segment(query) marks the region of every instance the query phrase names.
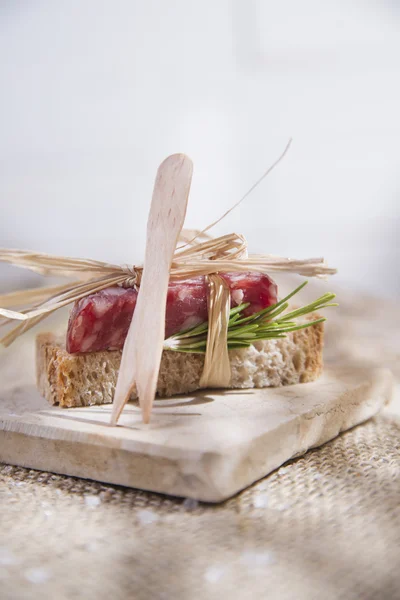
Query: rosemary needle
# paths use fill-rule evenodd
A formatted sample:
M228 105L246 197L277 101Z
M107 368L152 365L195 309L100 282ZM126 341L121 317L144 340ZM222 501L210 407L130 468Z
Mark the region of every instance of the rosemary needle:
M339 305L331 301L335 300L335 294L328 292L313 302L287 313L283 312L288 308L288 301L307 285L308 281L305 281L292 292L280 301L250 316L241 316L250 303L245 303L231 309L228 324L228 349L248 347L255 342L260 340L281 338L286 337L287 333L306 328L325 321L325 317L311 321L296 323L295 319L326 308ZM182 352L205 353L207 344L208 323L204 323L178 333L164 340L164 349Z

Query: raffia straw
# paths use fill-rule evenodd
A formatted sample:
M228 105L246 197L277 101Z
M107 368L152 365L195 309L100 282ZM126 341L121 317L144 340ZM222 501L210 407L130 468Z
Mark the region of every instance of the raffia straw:
M209 323L204 366L200 381L200 387L205 388L224 388L229 387L231 379L231 373L227 340L230 309L230 291L225 281L218 274L211 274L207 276L209 288L208 303L208 319Z
M24 310L19 312L6 309L0 309L0 316L8 320L19 320L24 322L13 329L0 339L0 343L7 347L21 335L55 311L69 304L90 294L108 287L122 283L127 279L126 275L119 274L118 276L114 277L107 276L90 280L84 283L80 282L73 282L63 289L62 293L54 295L50 292L54 291L54 287L42 289L50 293L45 301L29 310ZM27 297L23 303L28 304L29 296L33 297L32 290L27 290ZM1 321L0 326L6 325L7 321Z
M117 285L125 287L139 287L142 267L118 266L103 262L77 258L61 257L27 251L4 250L0 251L0 261L6 262L51 275L78 275L80 279L64 286L52 286L35 290L26 290L1 296L0 318L10 321L15 320L26 322L34 320L35 323L60 308L103 289ZM281 271L295 273L306 276L324 276L332 274L337 270L328 267L322 258L315 258L303 260L297 260L269 255L247 255L247 242L242 235L232 233L199 243L194 243L176 251L170 272L171 280L182 280L222 272L237 271L244 272L253 271L262 272ZM3 344L8 345L31 327L17 327L0 340ZM20 305L32 307L21 311L13 310Z
M178 243L191 244L192 244L192 240L194 240L200 238L207 239L211 239L210 235L206 233L202 233L200 230L196 229L191 229L183 228L179 236Z
M121 266L95 260L56 256L31 251L0 249L0 262L4 262L28 269L47 276L73 276L80 280L63 285L16 292L0 296L0 328L14 320L22 321L19 325L7 333L0 341L3 345L8 345L40 321L60 308L105 288L117 285L124 287L139 287L142 273L142 266ZM248 255L246 239L241 235L234 233L212 239L207 232L244 201L252 192L281 161L289 150L291 139L282 154L265 172L246 194L218 219L202 230L181 230L180 241L185 244L177 248L171 268L170 275L171 280L182 280L200 276L207 276L210 284L211 311L215 317L210 318L209 333L213 340L220 339L213 329L219 327L223 336L223 327L219 320L218 312L214 307L220 306L223 313L227 303L222 280L215 274L228 271L291 272L306 276L324 277L337 271L328 267L322 258L297 260L269 255ZM15 310L22 306L29 307L22 310Z
M213 239L207 232L243 202L284 157L290 147L291 139L282 154L240 200L219 218L203 230L180 230L179 242L184 243L175 250L170 272L170 280L182 280L205 275L209 286L208 303L208 328L204 367L200 382L201 387L229 387L231 378L230 362L228 352L228 329L230 309L230 293L227 284L217 273L222 272L237 271L241 272L254 271L262 272L281 271L292 272L308 276L325 276L337 272L327 266L322 258L297 260L269 255L248 255L247 243L243 235L232 233ZM0 296L0 328L16 319L21 322L6 334L0 341L3 345L8 346L20 336L58 309L110 286L139 287L143 268L139 266L121 266L94 260L57 256L29 251L0 249L0 261L29 269L46 276L52 275L69 277L74 276L76 280L67 284L20 291Z
M3 308L19 307L28 304L38 304L47 300L52 293L53 296L66 290L71 287L71 283L66 283L68 284L57 285L38 288L25 289L2 295L0 295L0 306Z
M85 278L90 274L97 274L114 273L120 270L120 266L114 265L100 261L51 255L46 253L40 253L27 250L3 249L0 248L0 262L5 262L17 266L24 267L44 275L58 275L67 276L73 274L82 273Z
M251 194L272 171L276 168L283 159L289 150L292 142L292 138L290 138L283 152L267 170L263 174L250 188L242 197L239 201L238 201L231 207L220 217L215 221L202 230L195 233L195 236L187 243L192 244L198 237L206 235L208 231L224 219L229 214L234 210Z
M40 316L32 318L28 321L25 321L14 328L4 336L0 341L5 347L7 347L23 334L30 330L40 322L50 315L50 312L49 312ZM54 309L53 312L58 309Z

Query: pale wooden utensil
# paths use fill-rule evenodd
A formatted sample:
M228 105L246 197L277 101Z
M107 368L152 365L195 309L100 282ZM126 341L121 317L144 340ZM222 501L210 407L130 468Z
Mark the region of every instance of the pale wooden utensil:
M123 351L112 411L111 424L116 424L124 406L129 398L132 388L136 385L144 423L148 424L155 395L165 332L165 319L169 274L175 248L184 222L193 169L192 161L185 154L176 154L168 157L160 166L157 173L147 227L146 249L143 272L136 306Z

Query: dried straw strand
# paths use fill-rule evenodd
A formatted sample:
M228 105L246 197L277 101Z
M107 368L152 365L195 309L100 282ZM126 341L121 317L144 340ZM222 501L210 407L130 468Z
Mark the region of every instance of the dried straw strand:
M63 285L16 292L0 296L0 326L12 320L35 323L60 308L103 289L117 285L125 287L140 286L142 267L119 266L103 262L77 258L61 257L28 251L2 250L0 252L0 261L7 262L49 275L78 275L79 280ZM241 234L232 233L190 245L176 251L170 273L172 280L182 280L200 276L210 276L214 273L240 271L275 272L280 271L296 273L305 276L324 276L333 274L337 271L327 266L322 258L316 258L297 260L269 255L247 255L247 242ZM18 326L0 340L3 344L8 345L24 332L28 330L27 326ZM31 307L23 310L14 310L21 306Z
M230 292L226 283L221 277L216 274L211 274L207 276L209 288L208 303L208 320L209 324L207 336L207 341L204 366L200 381L200 386L204 388L211 387L219 387L224 388L229 387L231 376L231 372L227 341L230 310Z

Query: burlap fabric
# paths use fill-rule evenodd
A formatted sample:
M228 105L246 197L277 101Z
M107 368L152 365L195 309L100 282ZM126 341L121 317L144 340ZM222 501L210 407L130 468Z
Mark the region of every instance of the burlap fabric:
M70 599L215 599L332 599L388 600L400 598L400 413L396 404L383 414L285 466L231 500L219 506L206 505L163 496L8 466L0 467L0 598L5 599L35 598ZM398 373L398 331L390 328L392 338L386 341L376 333L385 318L393 324L396 307L387 306L383 319L369 323L369 335L342 301L342 319L348 317L348 328L343 320L331 335L330 356L373 364L390 364ZM360 344L353 343L349 334L350 322L361 340Z
M221 506L202 505L152 494L7 466L1 468L1 598L71 598L200 599L204 598L259 599L400 599L400 421L381 416L344 434L334 441L281 468L270 476Z

